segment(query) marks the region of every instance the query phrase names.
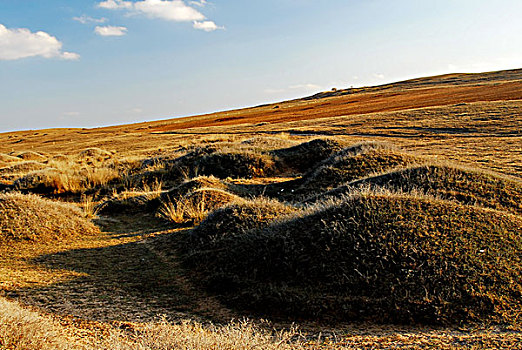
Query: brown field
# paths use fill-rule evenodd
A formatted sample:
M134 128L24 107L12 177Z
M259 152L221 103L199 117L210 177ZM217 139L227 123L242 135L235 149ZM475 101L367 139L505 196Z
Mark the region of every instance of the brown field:
M203 287L204 282L187 269L182 258L181 238L217 208L231 202L255 208L246 192L264 185L268 196L271 186L289 186L304 175L286 164L274 163L269 153L318 138L330 140L341 148L361 142L374 141L394 144L420 163L455 164L465 169L472 166L478 174L490 174L503 184L514 184L513 198L521 195L516 189L522 178L522 70L477 74L457 74L417 79L375 87L330 91L301 99L206 115L92 129L53 129L0 133L0 189L30 192L80 208L101 230L95 234L72 233L59 238L46 238L39 241L22 240L0 241L0 312L0 349L108 348L137 349L251 349L260 347L289 349L428 348L521 348L522 337L521 324L475 323L432 325L385 325L365 320L358 322L275 318L267 321L255 313L240 312ZM215 147L215 159L205 158L192 169L170 168L166 164L200 147ZM223 164L223 173L204 173L220 162L231 162L234 171L244 171L245 175L236 179ZM507 219L520 220L518 203L510 203ZM2 334L15 334L12 324L28 328L14 340ZM228 323L249 316L250 323ZM470 196L479 203L480 187ZM290 207L284 215L299 215ZM220 199L210 198L207 193L219 193ZM258 212L257 224L266 219ZM245 170L237 166L249 162ZM6 216L0 220L16 220Z

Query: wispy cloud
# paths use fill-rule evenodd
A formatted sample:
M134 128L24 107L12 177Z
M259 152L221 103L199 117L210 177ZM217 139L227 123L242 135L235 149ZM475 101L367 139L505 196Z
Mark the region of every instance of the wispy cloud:
M374 72L373 77L379 79L384 79L385 77L385 75L381 73L375 73Z
M189 1L190 4L196 6L201 7L205 7L208 3L208 1L204 0L200 0L198 1Z
M31 57L58 58L66 60L74 60L79 59L79 55L75 53L62 51L63 44L55 37L43 31L39 31L34 33L29 30L24 28L18 29L9 29L0 23L0 60L16 60Z
M202 30L208 32L214 31L220 29L226 29L222 26L218 26L212 21L204 21L198 22L200 21L194 21L193 26L196 29Z
M127 28L122 26L96 26L95 30L95 33L101 36L122 36L126 35L127 31Z
M193 7L189 6L182 0L143 0L134 2L122 0L107 0L100 2L96 5L100 8L114 10L125 10L130 14L144 15L150 18L179 22L193 22L193 28L203 30L208 32L223 28L218 26L212 21L208 20L202 13ZM202 8L208 3L205 1L193 1L189 3Z
M84 14L84 15L77 17L73 17L72 19L83 24L96 23L100 24L103 23L105 23L109 20L106 18L95 18L88 16Z

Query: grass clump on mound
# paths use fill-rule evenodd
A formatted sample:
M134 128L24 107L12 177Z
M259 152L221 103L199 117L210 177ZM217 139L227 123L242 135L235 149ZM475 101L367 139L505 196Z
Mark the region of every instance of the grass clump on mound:
M143 189L139 191L123 192L112 198L104 202L100 207L103 214L119 213L148 212L154 212L164 203L168 203L173 201L172 199L180 200L193 192L204 188L208 188L229 191L231 186L224 181L212 176L199 176L199 177L187 180L167 191L162 191L162 183L157 182L151 187L145 185Z
M336 141L328 139L314 139L314 140L297 145L292 147L273 151L272 154L276 157L281 167L293 169L299 172L305 172L319 163L342 149L342 145Z
M0 242L4 241L34 241L53 240L65 237L96 233L98 229L87 219L80 209L68 204L54 202L34 195L26 195L15 193L0 194Z
M158 216L174 223L181 224L191 223L192 224L201 222L207 215L210 212L229 203L241 200L241 198L224 190L211 188L200 188L189 193L184 196L164 201L158 212Z
M263 229L220 239L191 256L209 289L235 307L265 314L293 317L308 317L347 321L358 320L399 323L450 324L472 321L483 322L515 323L521 317L520 301L522 297L522 219L514 215L446 201L402 195L370 194L357 195L311 210Z
M385 187L395 191L409 192L414 190L445 199L455 200L465 204L477 204L484 207L507 211L522 215L522 182L516 179L474 169L470 169L441 165L427 165L403 169L357 181L325 193L319 197L337 196L351 191L355 188L362 186L374 186Z
M253 200L247 200L237 201L212 212L203 222L193 230L191 235L196 241L206 242L211 239L214 240L229 236L240 235L250 230L262 228L267 226L277 218L296 212L298 209L275 200L263 198L260 197Z
M315 169L304 176L303 181L299 192L318 192L337 187L341 184L365 177L375 173L379 173L399 167L404 167L420 161L417 157L379 144L375 144L364 145L350 147L332 156L323 162Z

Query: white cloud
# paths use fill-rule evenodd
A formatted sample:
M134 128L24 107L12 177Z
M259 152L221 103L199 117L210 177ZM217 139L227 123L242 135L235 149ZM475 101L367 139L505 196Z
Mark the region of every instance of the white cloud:
M132 9L133 5L133 3L129 1L115 0L108 0L98 3L98 7L102 8L111 9Z
M216 30L220 29L224 29L224 27L219 27L212 21L204 21L200 22L198 21L194 21L193 26L196 29L203 30L207 32L215 31Z
M98 3L97 7L114 10L126 10L128 14L135 14L144 15L150 18L154 18L179 22L193 22L194 28L206 31L212 31L223 28L218 26L212 21L208 21L204 15L196 9L188 5L182 0L141 0L137 2L120 0L106 0ZM208 3L204 0L192 1L189 3L195 6L202 7Z
M372 75L376 78L380 79L384 79L385 77L385 75L381 73L375 73Z
M95 33L101 36L122 36L126 35L127 31L127 28L122 26L96 26L95 30Z
M45 32L40 31L33 33L28 29L9 29L0 24L0 60L15 60L24 58L40 56L46 58L59 58L67 60L74 60L79 59L79 55L75 53L61 51L63 44L56 38Z
M104 23L108 21L108 19L106 18L95 18L88 16L84 14L84 15L77 17L73 17L72 19L83 24L94 23Z

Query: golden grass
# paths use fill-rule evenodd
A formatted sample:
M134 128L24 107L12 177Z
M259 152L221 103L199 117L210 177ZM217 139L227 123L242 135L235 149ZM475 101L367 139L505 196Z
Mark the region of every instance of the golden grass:
M84 218L84 214L76 207L70 204L54 202L34 195L26 195L15 193L9 193L7 194L0 194L0 242L4 242L26 240L32 241L47 240L58 240L77 235L85 235L97 232L97 228L90 222Z
M17 350L47 350L78 349L65 334L69 333L55 321L36 312L23 308L17 303L0 298L0 349Z
M247 350L261 348L269 350L276 349L297 349L301 345L294 339L297 334L295 330L283 331L273 334L259 328L248 322L242 322L232 323L225 326L204 325L190 321L185 321L175 324L164 321L138 325L133 325L131 329L123 330L108 326L90 332L74 327L66 327L49 317L24 308L17 303L0 298L0 349L19 350L106 349L116 350L121 349L131 350L164 349L189 350Z
M170 198L163 202L158 211L158 216L172 222L179 224L190 222L191 223L199 223L205 219L209 212L232 202L241 201L240 197L220 189L208 188L200 188L174 200Z

